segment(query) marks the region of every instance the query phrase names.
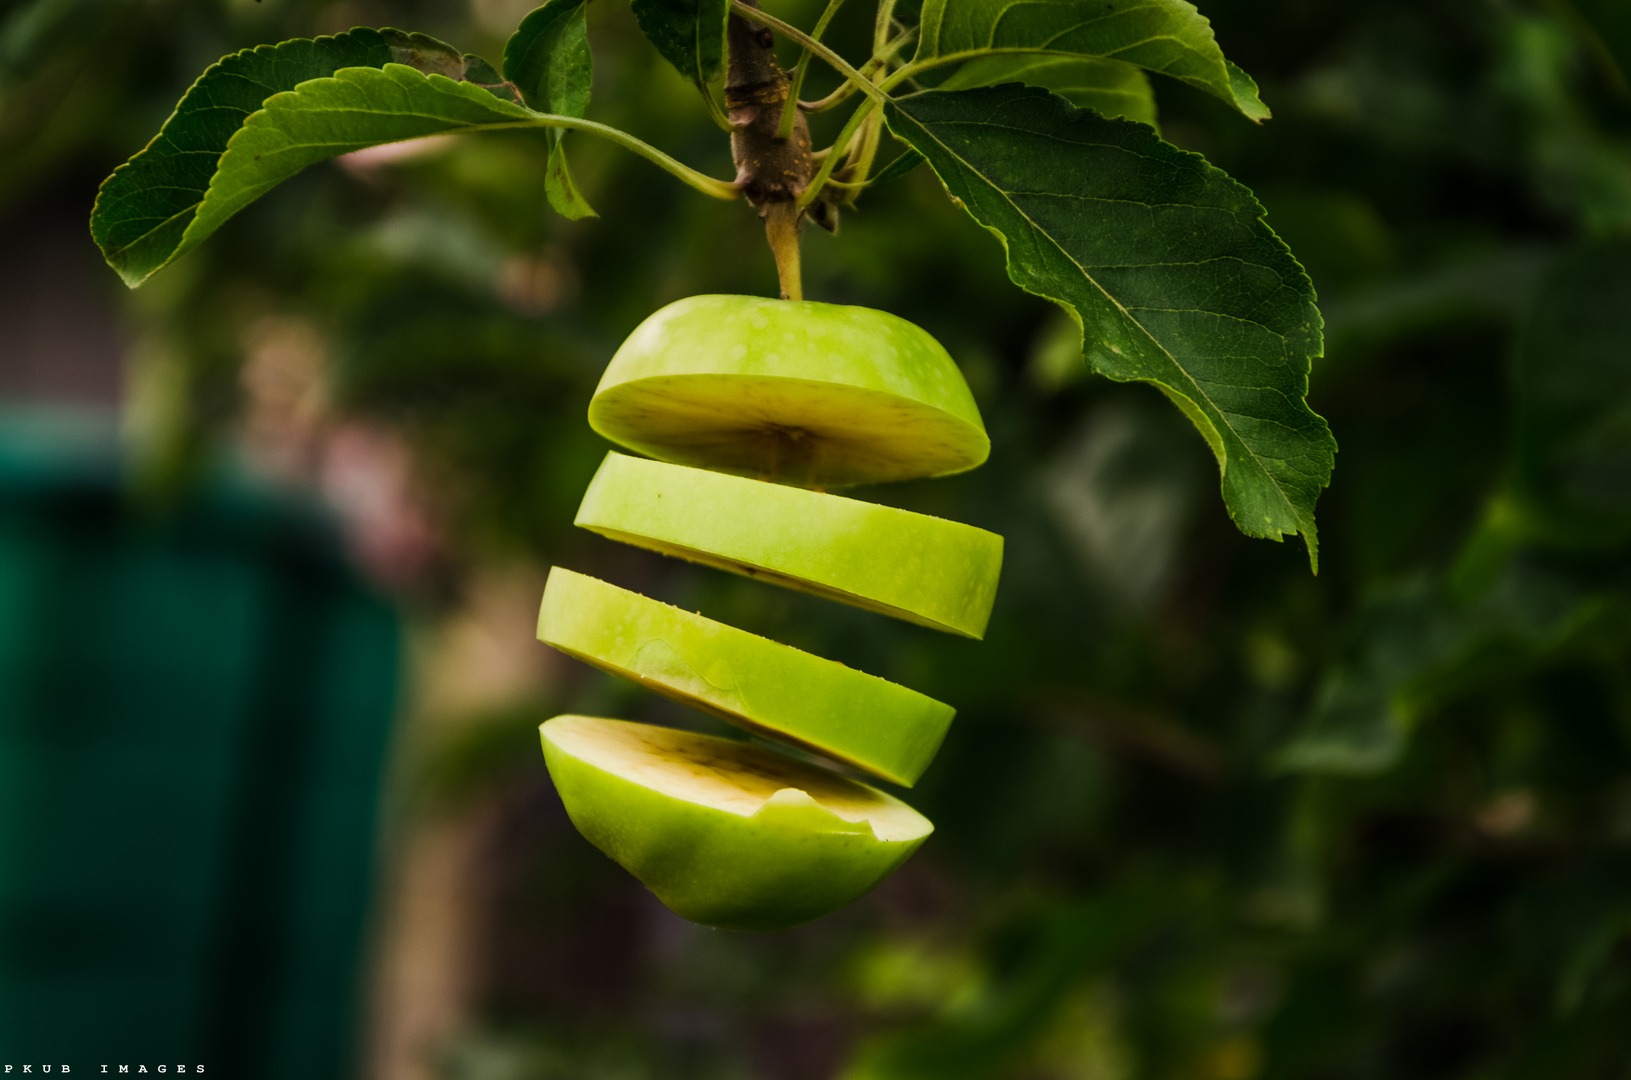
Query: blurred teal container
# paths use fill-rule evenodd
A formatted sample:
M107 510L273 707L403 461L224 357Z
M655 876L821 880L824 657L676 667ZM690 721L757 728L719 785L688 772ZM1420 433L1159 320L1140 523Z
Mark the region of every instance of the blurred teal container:
M398 628L393 612L350 574L322 515L241 481L213 483L177 511L149 519L126 505L112 441L100 427L0 414L0 1063L65 1063L97 1074L101 1064L204 1065L216 1076L325 1079L354 1073L360 957L372 875L377 792L397 688Z

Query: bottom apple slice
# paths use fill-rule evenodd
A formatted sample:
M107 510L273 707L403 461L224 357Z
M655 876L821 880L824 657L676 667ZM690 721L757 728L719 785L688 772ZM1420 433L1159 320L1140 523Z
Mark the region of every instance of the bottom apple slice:
M671 910L691 921L737 930L764 931L784 929L821 917L865 894L902 864L932 831L932 824L905 803L868 786L820 768L734 740L618 720L564 714L541 725L540 733L547 766L572 822L588 840L639 879Z

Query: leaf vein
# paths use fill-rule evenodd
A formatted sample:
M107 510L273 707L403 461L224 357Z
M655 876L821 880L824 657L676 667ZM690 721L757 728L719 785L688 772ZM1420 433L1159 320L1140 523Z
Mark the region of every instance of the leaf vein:
M1080 270L1084 279L1089 282L1118 310L1127 316L1129 322L1138 328L1153 345L1168 357L1217 416L1227 422L1228 416L1206 392L1195 378L1159 340L1130 314L1117 298L1111 295L1068 250L1043 229L999 188L925 124L914 117L914 122L939 144L946 153L970 174L978 178L1001 199L1009 204L1034 235L1040 237L1069 262ZM1300 517L1285 490L1264 465L1263 460L1232 425L1227 425L1232 436L1255 466L1268 480L1272 488L1294 520ZM896 108L908 115L903 107L897 104Z

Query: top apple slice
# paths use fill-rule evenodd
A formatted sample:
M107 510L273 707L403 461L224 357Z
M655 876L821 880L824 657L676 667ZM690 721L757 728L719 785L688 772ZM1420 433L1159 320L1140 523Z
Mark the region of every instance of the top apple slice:
M817 489L954 474L980 465L989 455L989 440L967 384L946 350L922 329L891 314L867 308L733 295L702 295L672 303L646 319L615 354L588 408L590 426L610 441L660 460Z

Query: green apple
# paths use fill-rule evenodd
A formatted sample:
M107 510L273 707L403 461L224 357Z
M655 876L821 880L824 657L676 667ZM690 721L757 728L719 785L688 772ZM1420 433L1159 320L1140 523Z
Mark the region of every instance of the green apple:
M958 523L784 485L816 489L951 474L983 463L990 445L967 385L947 353L924 331L891 315L869 309L738 296L700 296L674 303L646 320L618 351L590 403L590 426L611 440L657 461L609 453L584 498L576 524L622 541L978 639L986 629L1000 572L1002 538ZM569 814L583 835L640 879L673 911L698 922L745 930L779 930L819 917L859 897L900 865L933 829L905 803L827 769L734 741L619 721L562 715L540 728L546 762ZM563 651L747 729L909 786L922 774L946 734L954 710L907 688L557 567L548 578L537 627L540 639Z
M983 636L995 597L1003 550L1002 537L971 526L848 498L609 452L587 491L575 524L614 539L775 583L971 638Z
M797 745L908 787L927 769L955 713L950 706L891 682L622 589L591 577L554 567L547 581L538 622L538 638L555 648L750 731Z
M670 909L692 921L739 930L779 930L818 918L858 898L894 871L932 831L932 824L906 804L873 788L773 752L728 739L616 720L565 714L541 724L540 733L547 766L570 817L583 836L643 882Z
M922 329L888 313L866 308L735 295L703 295L672 303L645 320L616 352L588 408L591 427L613 442L661 460L820 488L946 475L976 467L989 455L989 440L964 378L944 348Z

